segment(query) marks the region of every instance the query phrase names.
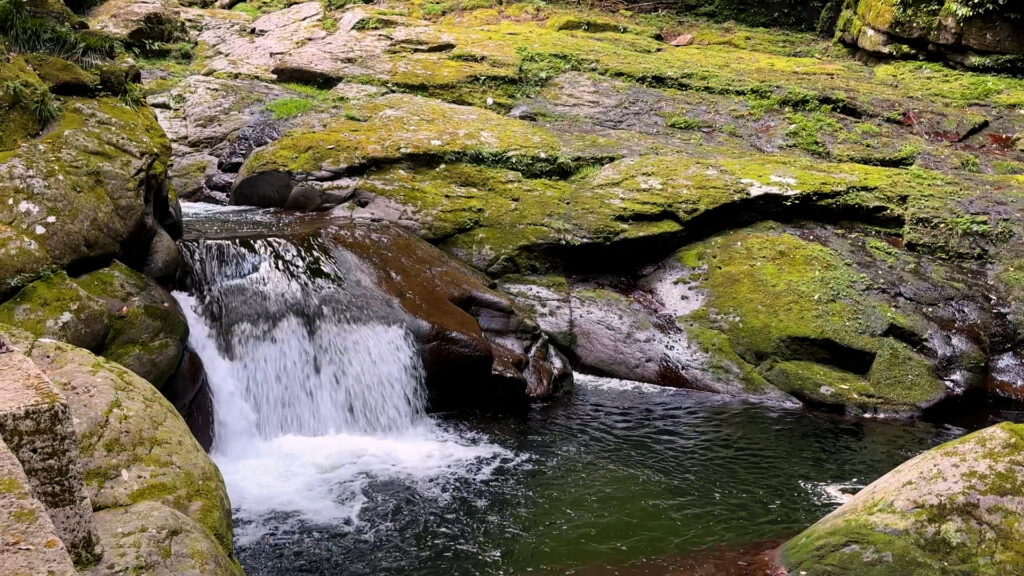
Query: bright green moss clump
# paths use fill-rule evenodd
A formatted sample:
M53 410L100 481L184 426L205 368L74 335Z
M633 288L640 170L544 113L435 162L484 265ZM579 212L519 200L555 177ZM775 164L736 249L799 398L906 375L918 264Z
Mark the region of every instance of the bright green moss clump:
M945 388L929 362L912 351L906 344L884 336L890 326L904 327L906 320L883 302L868 295L869 282L830 249L767 226L717 236L681 253L681 263L695 272L708 296L708 306L683 319L708 344L701 347L725 363L758 370L760 376L776 387L807 402L859 411L916 411L943 397ZM716 340L705 331L719 332L727 341Z

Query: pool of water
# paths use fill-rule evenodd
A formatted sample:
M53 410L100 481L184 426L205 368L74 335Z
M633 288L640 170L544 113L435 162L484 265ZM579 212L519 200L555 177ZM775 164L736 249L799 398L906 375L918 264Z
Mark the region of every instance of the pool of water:
M252 514L237 509L238 557L250 576L341 575L667 574L704 550L759 550L794 534L837 506L844 497L919 452L963 433L961 429L931 424L848 419L700 393L584 376L579 376L573 395L532 409L528 415L516 417L434 418L432 442L474 449L451 467L402 466L400 457L343 473L360 479L339 478L329 458L319 464L326 480L338 484L339 490L317 493L338 503L359 503L346 521L328 522L306 514L286 511ZM349 453L368 439L340 435L334 440L318 439L317 452ZM432 450L427 445L415 443L413 460Z

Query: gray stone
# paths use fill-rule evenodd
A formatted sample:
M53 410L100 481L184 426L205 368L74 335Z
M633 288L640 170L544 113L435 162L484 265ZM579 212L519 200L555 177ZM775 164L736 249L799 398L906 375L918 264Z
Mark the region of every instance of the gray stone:
M77 458L78 440L68 405L49 381L27 357L17 350L0 354L0 436L20 462L28 479L34 497L45 506L55 531L77 563L88 563L96 559L99 552L91 526L92 511L90 501L83 488L82 473Z
M0 572L6 576L70 576L76 573L72 561L64 544L59 537L44 507L32 494L31 486L19 462L0 438Z

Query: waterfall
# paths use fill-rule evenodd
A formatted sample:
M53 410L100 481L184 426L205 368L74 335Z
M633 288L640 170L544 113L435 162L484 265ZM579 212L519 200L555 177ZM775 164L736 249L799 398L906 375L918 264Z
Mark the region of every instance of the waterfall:
M224 476L238 518L243 519L242 540L246 538L245 522L255 527L248 537L283 519L356 526L368 483L380 478L398 478L431 490L431 481L452 474L475 474L508 459L511 454L471 437L442 430L426 415L423 370L416 343L408 327L410 321L395 300L376 287L373 273L354 256L327 244L318 234L294 238L248 238L184 241L181 246L190 277L190 293L175 292L190 325L189 342L205 363L214 403L215 437L212 453Z

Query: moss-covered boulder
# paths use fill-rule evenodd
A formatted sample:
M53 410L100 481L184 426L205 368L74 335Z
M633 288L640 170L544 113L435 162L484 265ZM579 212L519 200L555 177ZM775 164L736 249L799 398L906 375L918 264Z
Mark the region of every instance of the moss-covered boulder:
M677 257L684 268L682 279L696 283L707 295L706 305L681 319L707 353L717 355L723 363L736 360L755 368L768 383L810 404L843 409L851 412L916 413L951 394L938 373L935 362L918 351L928 328L922 318L896 310L882 299L869 295L870 280L835 252L819 244L766 226L725 234L681 251Z
M405 160L437 163L472 158L484 163L515 167L530 173L541 174L556 172L560 169L560 144L550 132L521 121L502 117L492 112L406 95L390 95L361 104L346 117L338 118L319 129L294 131L252 154L244 164L231 194L232 203L261 206L284 206L300 183L316 186L374 166L393 164Z
M1024 29L1020 25L1020 18L1024 16L1024 9L1013 3L993 1L963 1L923 2L912 0L847 0L844 11L840 17L837 35L846 43L875 54L892 57L924 57L930 54L937 54L965 66L984 69L1020 69L1024 64Z
M1020 522L1024 509L1024 425L1003 423L972 434L929 451L905 463L858 493L853 499L784 545L781 550L781 563L793 573L820 576L887 576L895 574L911 576L961 575L992 576L1024 572L1024 523Z
M0 227L0 295L7 295L49 271L115 257L140 270L155 256L151 252L152 239L174 222L165 178L170 151L168 142L150 110L129 108L117 100L71 98L63 102L62 113L48 133L13 150L0 153Z
M98 516L104 543L111 546L96 568L100 574L122 573L140 559L145 563L168 562L174 565L190 561L213 570L215 574L241 574L233 559L230 506L220 472L192 436L178 412L150 384L122 366L97 357L87 351L56 341L40 340L32 345L31 357L65 397L73 413L81 447L81 461L88 495ZM121 523L117 527L144 526L157 533L148 536L126 531L118 533L114 521ZM182 556L197 552L189 561Z
M0 153L16 148L23 142L29 140L40 132L52 118L46 104L52 105L52 97L46 85L22 57L14 56L8 60L0 59L0 116L3 120L0 124Z
M73 62L45 54L27 54L24 58L31 68L48 87L53 94L69 96L84 96L95 95L101 87L100 79L98 75L84 70Z
M104 550L104 556L97 565L85 573L96 576L136 572L142 574L200 574L206 576L241 576L242 571L223 550L195 521L175 509L154 501L144 501L127 507L102 510L94 514L94 526Z
M51 338L90 350L126 367L160 388L177 369L182 357L188 330L187 325L175 300L154 281L116 261L110 266L73 279L63 272L58 272L28 285L9 300L0 305L0 322L18 326L39 338Z

